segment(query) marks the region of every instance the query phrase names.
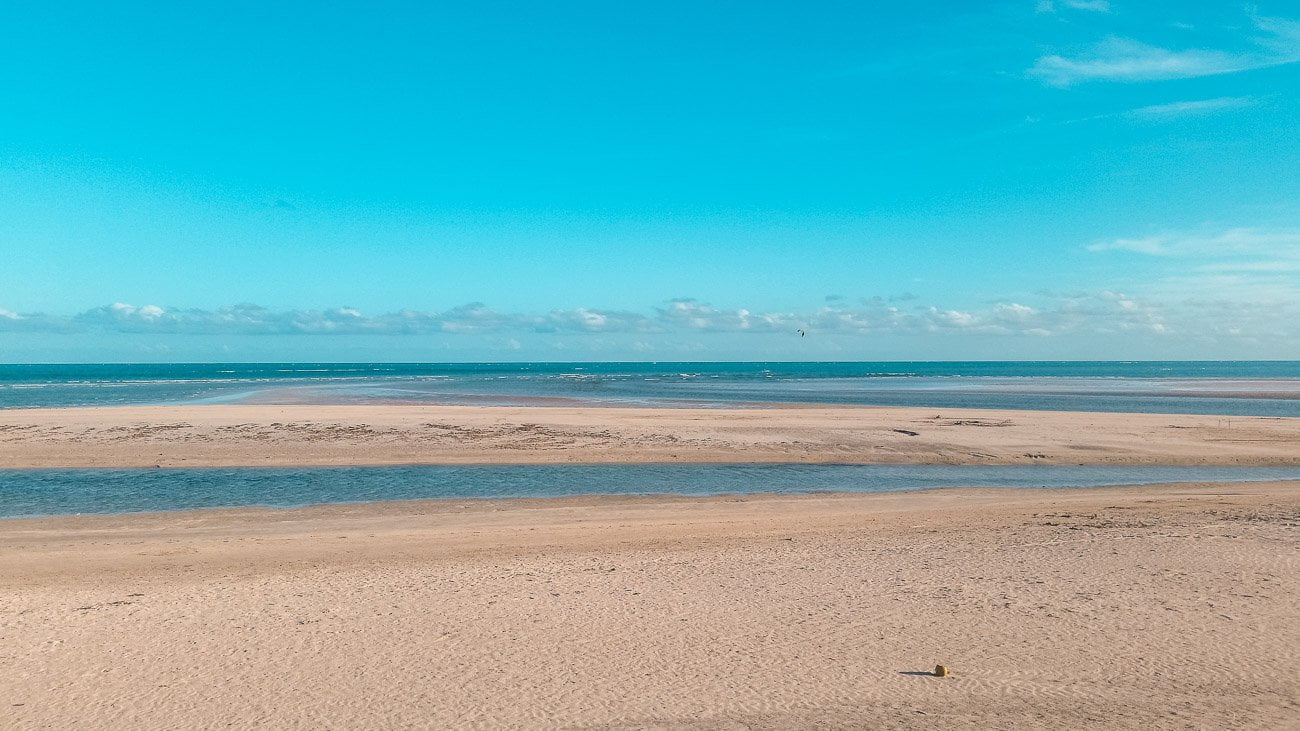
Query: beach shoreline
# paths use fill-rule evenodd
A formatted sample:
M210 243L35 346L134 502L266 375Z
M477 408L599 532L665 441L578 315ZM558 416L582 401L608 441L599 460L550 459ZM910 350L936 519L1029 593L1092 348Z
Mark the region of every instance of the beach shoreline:
M891 407L788 407L706 408L425 406L421 405L195 405L0 410L0 468L59 467L318 466L353 465L612 463L692 462L699 463L1016 464L1300 465L1300 418Z
M1293 615L1300 596L1300 485L1280 482L1062 489L949 489L880 494L581 497L514 500L449 500L12 520L0 532L0 699L17 726L392 725L582 727L786 728L797 726L1180 728L1189 723L1227 728L1283 727L1300 715L1300 685L1287 669L1300 634ZM938 662L953 669L945 680L919 675Z

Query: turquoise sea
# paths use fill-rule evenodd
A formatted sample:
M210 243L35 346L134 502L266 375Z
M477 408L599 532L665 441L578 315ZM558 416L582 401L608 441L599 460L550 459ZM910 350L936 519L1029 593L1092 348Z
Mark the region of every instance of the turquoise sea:
M520 405L575 404L683 406L728 406L771 403L808 403L1028 409L1275 416L1300 416L1300 361L1062 362L594 363L300 363L0 365L0 408L37 408L126 404L228 403L424 403Z

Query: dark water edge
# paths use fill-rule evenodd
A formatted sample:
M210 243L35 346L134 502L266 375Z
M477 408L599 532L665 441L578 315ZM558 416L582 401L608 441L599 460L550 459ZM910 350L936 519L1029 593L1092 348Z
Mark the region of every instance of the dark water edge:
M137 469L44 469L0 470L0 518L169 511L254 506L289 508L321 504L428 499L544 498L583 495L638 495L661 494L700 496L724 494L842 492L872 493L960 487L1066 488L1194 482L1234 483L1255 481L1300 480L1300 467L1003 465L639 464L635 465L531 465Z

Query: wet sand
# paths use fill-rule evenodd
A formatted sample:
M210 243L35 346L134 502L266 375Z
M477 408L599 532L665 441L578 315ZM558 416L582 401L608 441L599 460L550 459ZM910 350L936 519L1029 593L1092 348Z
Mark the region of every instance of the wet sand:
M1076 464L1255 465L1300 465L1300 419L1290 418L876 407L653 408L376 405L216 405L0 410L0 467L240 466L507 463L768 462L991 464L1044 463Z
M903 494L686 498L578 498L508 501L440 501L0 522L0 725L12 728L408 727L653 728L1288 728L1300 724L1300 682L1292 666L1300 638L1300 482L1043 491L947 490ZM925 675L938 662L953 669L947 679Z

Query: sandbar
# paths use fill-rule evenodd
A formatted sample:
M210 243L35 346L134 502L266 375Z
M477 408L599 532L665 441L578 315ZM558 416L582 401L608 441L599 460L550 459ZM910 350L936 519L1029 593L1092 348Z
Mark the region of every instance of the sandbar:
M1022 464L1300 465L1300 418L881 407L782 406L755 408L664 408L435 406L403 405L196 405L0 410L0 467L128 467L535 463L623 463L656 462Z

